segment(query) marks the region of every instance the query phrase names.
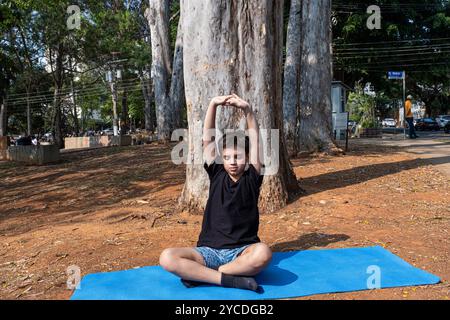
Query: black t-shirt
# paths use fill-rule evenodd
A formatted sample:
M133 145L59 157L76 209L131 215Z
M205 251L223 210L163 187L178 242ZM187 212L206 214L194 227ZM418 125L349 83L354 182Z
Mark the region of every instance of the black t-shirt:
M258 173L251 163L248 168L239 179L238 181L234 182L224 168L223 164L216 162L217 158L209 165L205 162L204 167L208 174L210 181L209 195L206 206L203 218L202 229L196 246L206 246L219 249L234 248L249 244L260 242L258 235L259 220L258 199L261 185L264 177Z

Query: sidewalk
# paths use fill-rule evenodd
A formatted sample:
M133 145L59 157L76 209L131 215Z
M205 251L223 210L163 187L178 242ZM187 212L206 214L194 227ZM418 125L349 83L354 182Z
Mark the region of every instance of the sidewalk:
M387 146L395 146L404 148L408 152L417 156L416 158L425 159L441 172L450 178L450 134L446 134L442 131L438 132L422 132L418 131L419 138L413 139L404 138L403 134L383 134L383 139L359 139L360 142L366 144L377 144Z

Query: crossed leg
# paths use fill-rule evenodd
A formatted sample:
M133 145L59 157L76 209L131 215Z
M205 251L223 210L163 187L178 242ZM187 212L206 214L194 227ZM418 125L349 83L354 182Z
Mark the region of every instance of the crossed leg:
M253 276L259 273L270 263L272 256L271 249L264 243L260 242L251 245L244 250L237 258L230 262L219 267L217 271L232 275Z
M193 248L187 247L182 248L167 248L161 253L159 261L161 266L167 271L175 274L181 278L187 280L191 280L210 283L220 285L221 283L221 274L219 271L206 267L204 260L201 254Z
M194 249L189 247L179 248L169 248L162 251L159 261L161 266L166 270L177 275L183 279L210 283L220 285L221 283L221 273L233 275L250 276L254 276L264 269L270 262L272 255L270 248L265 244L260 242L249 246L234 260L221 266L216 270L206 267L204 260L201 254Z

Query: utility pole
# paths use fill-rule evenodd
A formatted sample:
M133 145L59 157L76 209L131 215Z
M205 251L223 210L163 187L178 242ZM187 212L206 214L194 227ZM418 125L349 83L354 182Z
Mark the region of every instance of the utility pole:
M118 136L118 118L117 105L118 101L117 84L117 80L121 78L121 70L117 66L122 62L127 61L127 59L117 60L113 60L119 52L112 52L113 61L109 62L110 68L109 72L107 74L107 81L109 82L112 95L113 113L113 132L114 136Z
M27 78L26 83L26 106L27 126L27 135L31 137L32 131L32 121L31 108L30 97L33 81L32 76L33 78L33 75L31 71L26 71Z
M72 62L72 57L69 57L70 78L70 83L71 97L73 110L73 114L74 126L75 136L78 137L79 133L79 124L78 119L77 104L74 87L74 72Z
M114 136L118 136L118 120L117 107L118 97L116 83L116 70L114 69L109 71L109 77L110 87L112 95L113 113L113 132Z
M83 106L83 98L81 94L79 98L80 110L80 128L84 135L84 118L85 114L84 114L82 106Z
M403 115L404 116L403 119L404 137L405 140L406 138L406 111L405 107L406 97L406 73L407 72L403 71L403 107L404 110Z
M404 131L404 138L406 138L405 110L406 90L406 73L405 71L399 72L401 71L389 71L388 74L388 79L398 79L403 80L403 100L400 105L399 108L399 117L400 125L403 127Z
M27 88L26 98L27 102L26 108L27 122L27 135L30 136L31 136L32 129L31 116L30 96L29 88Z

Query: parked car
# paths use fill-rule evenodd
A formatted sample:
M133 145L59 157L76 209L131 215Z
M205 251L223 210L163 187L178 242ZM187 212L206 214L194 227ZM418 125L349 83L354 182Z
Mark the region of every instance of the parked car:
M447 125L446 124L450 122L450 115L439 115L436 119L436 121L441 128L443 128Z
M382 122L382 126L385 127L396 127L396 120L392 118L385 118Z
M434 130L439 131L440 129L440 128L437 122L434 120L430 118L425 118L423 119L417 119L417 121L415 125L415 129L418 130L424 131L425 130Z
M32 141L32 137L30 136L25 136L18 138L16 141L16 145L19 146L29 146L33 144Z
M102 131L102 135L109 135L107 136L112 135L114 134L114 132L112 128L108 128Z
M444 128L445 133L450 133L450 121L448 122L447 122Z

